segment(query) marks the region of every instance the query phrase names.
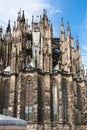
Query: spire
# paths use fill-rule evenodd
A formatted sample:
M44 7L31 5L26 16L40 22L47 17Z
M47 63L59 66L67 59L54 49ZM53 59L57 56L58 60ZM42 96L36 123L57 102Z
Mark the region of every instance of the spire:
M64 28L63 17L61 19L61 33L64 33Z
M79 44L78 35L76 38L76 49L79 50Z
M43 14L46 15L47 13L47 12L44 8L43 10Z
M69 21L66 23L68 24L67 29L68 36L71 36L71 33Z
M48 21L47 12L44 8L43 13L43 20L44 20Z
M17 23L17 27L20 28L21 26L22 17L21 16L21 8L19 12L18 11Z
M22 22L25 23L25 18L24 9L23 11L22 18Z
M32 14L32 25L34 22L34 16Z
M8 20L8 25L6 31L7 32L11 32L10 20Z
M20 21L21 19L21 7L20 10L18 13L18 15L17 20Z
M2 26L0 26L0 40L2 37Z
M13 27L15 30L16 26L16 22L14 20L14 27Z
M61 18L61 22L60 33L60 37L61 41L64 41L65 37L64 25L63 21L63 17Z

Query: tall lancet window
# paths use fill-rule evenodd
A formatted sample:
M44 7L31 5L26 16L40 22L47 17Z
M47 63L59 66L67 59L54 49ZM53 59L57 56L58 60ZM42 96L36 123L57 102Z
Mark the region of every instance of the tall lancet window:
M21 118L25 119L27 121L32 121L33 115L33 108L32 110L33 104L33 81L31 77L29 76L25 78L24 82L24 86L23 87L25 88L22 88L21 95L21 106L22 104L21 109Z
M52 79L51 86L52 93L51 91L52 95L52 119L53 121L57 121L58 119L58 92L57 83L55 79Z
M81 93L80 86L77 86L77 104L78 114L77 119L78 117L77 122L77 123L81 123L81 112L82 108L81 101Z
M44 110L43 101L43 88L44 84L43 86L44 83L41 77L39 77L38 80L38 123L40 123L40 125L43 121L43 108Z
M3 84L3 113L4 115L8 115L8 111L9 103L9 80L5 80Z
M63 123L67 123L68 119L67 112L68 106L67 93L67 87L66 80L64 79L62 79L62 97L63 111Z

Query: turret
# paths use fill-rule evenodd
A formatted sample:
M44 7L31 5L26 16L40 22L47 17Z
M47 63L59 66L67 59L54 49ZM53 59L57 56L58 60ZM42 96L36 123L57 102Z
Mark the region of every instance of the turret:
M6 41L7 43L11 42L11 31L10 20L8 20L8 24L6 30Z
M7 32L11 32L10 20L8 20L8 25L6 31Z
M21 19L22 21L21 14L21 9L18 13L17 22L17 27L20 28L21 26Z
M24 11L23 9L22 20L23 25L25 22L25 16Z
M32 31L34 31L34 16L32 14Z
M76 49L79 50L79 44L78 35L76 38Z
M46 26L48 22L47 12L44 8L43 13L43 22L44 26Z
M68 21L67 32L67 36L70 37L71 36L71 32L69 23Z
M11 49L11 44L12 40L11 42L12 38L11 31L10 20L8 20L8 24L6 29L5 42L5 58L6 58L5 62L5 66L9 66L10 65L10 61Z
M60 33L60 37L61 41L64 41L65 37L65 33L64 28L63 18L61 18L61 26Z

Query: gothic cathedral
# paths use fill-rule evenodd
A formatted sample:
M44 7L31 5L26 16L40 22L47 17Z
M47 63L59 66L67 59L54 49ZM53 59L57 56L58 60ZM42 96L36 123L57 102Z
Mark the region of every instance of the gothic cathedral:
M43 16L39 16L35 19L32 15L32 27L28 26L28 21L25 17L24 10L23 12L19 11L18 14L17 20L14 24L13 30L11 30L10 22L9 20L5 35L2 36L2 27L0 27L0 114L7 115L23 119L27 121L27 129L30 130L87 130L87 73L85 74L83 65L82 64L80 51L78 37L76 41L76 46L74 49L74 43L72 35L71 37L71 32L69 22L67 28L67 35L65 34L64 27L63 18L61 18L60 37L53 37L53 31L52 26L48 18L46 10L43 11Z

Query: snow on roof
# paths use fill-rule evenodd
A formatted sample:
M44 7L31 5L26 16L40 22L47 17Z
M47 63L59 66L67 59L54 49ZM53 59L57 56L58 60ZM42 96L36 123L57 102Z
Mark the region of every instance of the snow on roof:
M13 117L2 115L0 115L0 125L6 125L11 126L9 125L14 126L26 126L27 124L27 122L21 119L18 119Z
M4 72L10 72L10 66L7 66L4 70Z

